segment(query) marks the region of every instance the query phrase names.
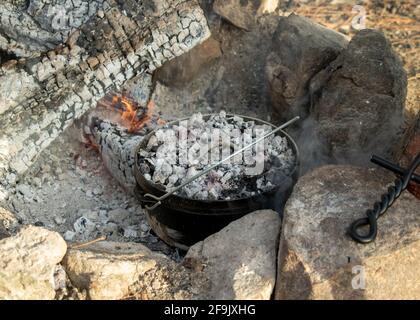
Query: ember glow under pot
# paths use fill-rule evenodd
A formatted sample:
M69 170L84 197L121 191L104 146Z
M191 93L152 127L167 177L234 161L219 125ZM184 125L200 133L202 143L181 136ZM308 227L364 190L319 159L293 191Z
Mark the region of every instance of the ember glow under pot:
M186 250L194 244L219 231L231 222L238 219L251 212L263 209L273 209L281 214L285 204L291 193L299 175L299 152L296 143L286 132L281 131L277 134L288 139L289 146L295 154L296 163L290 175L284 178L283 182L272 190L251 197L232 200L198 200L185 198L174 194L163 201L161 205L152 210L145 210L148 221L155 233L168 244ZM166 193L163 187L146 179L139 168L139 151L147 146L150 137L155 134L156 129L146 136L137 147L134 171L137 183L136 195L143 207L153 205L150 200L144 198L144 194L149 193L159 197ZM265 121L245 116L239 116L246 121L253 121L257 124L266 124L275 129L274 125ZM172 125L189 118L184 118L166 124ZM206 115L202 117L208 119L211 115Z

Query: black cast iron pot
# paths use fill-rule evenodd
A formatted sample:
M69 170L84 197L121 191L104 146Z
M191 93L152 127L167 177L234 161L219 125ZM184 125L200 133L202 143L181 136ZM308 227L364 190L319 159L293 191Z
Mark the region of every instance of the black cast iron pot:
M147 219L153 230L160 238L170 245L186 250L192 245L219 231L231 222L238 219L247 214L260 209L273 209L281 214L286 201L290 195L299 175L299 153L297 145L287 133L280 131L279 135L287 138L289 144L296 156L296 164L290 176L284 177L284 181L268 192L246 198L231 200L199 200L189 199L176 195L172 195L163 201L161 205L152 210L146 210ZM139 150L145 148L151 136L155 133L156 129L143 138L136 150L136 158L134 172L137 183L136 195L143 207L155 204L144 198L144 194L149 193L159 197L166 193L163 187L146 179L139 168ZM265 121L245 116L240 116L246 121L253 121L257 124L265 124L275 128L277 127ZM172 125L189 118L185 118L168 123L167 125ZM209 114L202 117L207 118L213 115Z

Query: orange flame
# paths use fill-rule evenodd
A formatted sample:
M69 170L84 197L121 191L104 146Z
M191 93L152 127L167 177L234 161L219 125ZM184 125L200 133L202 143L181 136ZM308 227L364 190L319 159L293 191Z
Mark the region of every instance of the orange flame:
M146 112L139 117L137 114L137 107L135 103L131 101L127 97L114 95L112 99L112 103L115 108L121 112L121 122L128 130L131 133L135 132L141 129L147 124L149 123L152 118L154 113L155 105L153 101L149 101Z

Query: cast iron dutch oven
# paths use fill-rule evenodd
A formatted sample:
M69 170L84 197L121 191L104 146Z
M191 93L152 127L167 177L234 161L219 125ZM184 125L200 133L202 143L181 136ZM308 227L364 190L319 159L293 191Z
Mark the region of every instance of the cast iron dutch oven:
M290 175L286 177L280 185L268 192L262 193L251 197L232 200L199 200L189 199L176 195L172 195L163 201L161 205L152 210L146 210L147 219L153 230L160 238L170 245L186 250L192 245L219 231L231 222L238 219L247 214L260 209L273 209L281 214L286 201L290 195L299 175L299 152L296 143L286 132L282 131L277 134L286 138L296 157L295 166ZM144 198L144 194L149 193L159 197L166 193L164 187L146 179L139 168L139 151L147 146L148 141L158 128L144 137L136 149L136 154L134 172L137 183L136 195L143 207L155 204ZM246 121L253 121L257 124L266 124L275 129L274 125L265 121L245 116L240 116ZM167 123L170 126L190 118L185 118ZM213 114L203 115L204 120L208 118ZM230 117L234 115L226 115Z

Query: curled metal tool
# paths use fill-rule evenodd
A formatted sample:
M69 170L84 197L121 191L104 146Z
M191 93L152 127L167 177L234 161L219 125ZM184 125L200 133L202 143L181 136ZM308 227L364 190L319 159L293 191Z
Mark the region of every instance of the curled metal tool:
M372 242L376 239L378 230L377 221L394 203L399 197L404 190L406 190L410 181L417 183L419 183L419 176L414 174L415 171L420 164L420 152L413 161L407 171L394 164L386 160L376 156L373 156L371 161L381 166L403 176L397 179L396 179L393 186L389 187L388 192L381 197L381 201L376 202L373 207L374 208L366 211L367 217L355 221L350 227L349 234L355 241L363 244L367 244ZM369 226L369 232L366 234L361 234L359 230L365 226Z

